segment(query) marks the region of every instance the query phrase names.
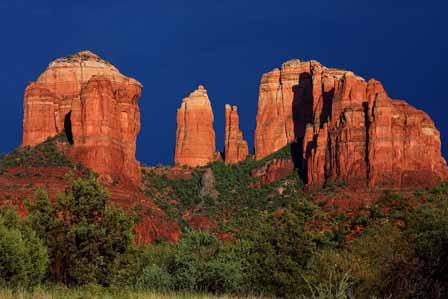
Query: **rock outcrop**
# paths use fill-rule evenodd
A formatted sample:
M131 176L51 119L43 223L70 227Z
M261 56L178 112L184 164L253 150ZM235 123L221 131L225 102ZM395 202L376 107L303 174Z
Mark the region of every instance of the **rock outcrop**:
M48 67L39 77L36 82L31 82L26 89L24 99L23 139L22 146L35 145L42 142L48 138L64 132L70 145L63 149L69 157L82 162L88 167L102 175L106 180L115 181L124 179L129 180L138 185L140 181L140 165L135 156L137 136L140 130L140 114L138 104L142 87L141 83L120 73L113 65L89 51L83 51L73 55L58 59L50 63Z
M206 165L216 159L215 133L213 125L214 118L211 104L204 86L200 85L195 91L191 93L188 97L184 98L180 107L177 111L177 125L176 138L175 155L174 159L176 165L184 165L194 167Z
M213 171L211 168L207 168L202 175L201 180L201 185L200 194L198 194L202 197L209 197L213 199L217 199L219 195L215 187L215 179Z
M287 177L296 170L293 161L290 159L274 159L267 164L259 168L257 168L251 171L251 176L256 177L260 177L259 186L260 187L264 186L269 185L277 181Z
M441 154L441 135L428 115L403 101L393 100L388 96L381 83L375 80L367 81L349 71L327 68L316 61L302 62L298 60L292 60L283 64L281 69L276 69L264 75L261 80L255 137L255 157L260 159L295 141L301 150L297 155L303 178L309 187L321 186L329 180L341 180L353 187L365 187L400 188L432 186L448 175L446 163Z
M241 131L239 127L239 118L237 108L236 106L225 105L225 140L224 147L225 145L224 159L226 164L233 164L237 163L246 159L249 153L248 144L244 139Z

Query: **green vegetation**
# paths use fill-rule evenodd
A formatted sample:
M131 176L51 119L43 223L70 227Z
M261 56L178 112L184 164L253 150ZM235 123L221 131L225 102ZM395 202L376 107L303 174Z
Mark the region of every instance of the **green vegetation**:
M164 174L159 171L164 168L151 169L144 172L144 190L147 195L155 200L158 206L163 209L170 218L176 219L183 225L182 216L185 211L194 211L195 215L204 215L216 219L220 219L220 230L232 231L234 227L240 226L242 222L246 222L248 217L253 216L263 211L273 211L280 208L290 207L296 203L298 197L305 198L305 194L302 191L302 183L297 173L293 172L290 176L270 185L259 186L260 179L251 175L251 171L264 166L274 159L287 158L291 156L291 144L277 152L259 161L247 160L235 165L226 165L222 162L215 162L209 165L215 176L215 187L219 195L217 199L200 197L201 177L207 167L192 169L191 179L170 179ZM280 188L284 191L280 195L276 190Z
M44 142L33 147L29 146L22 148L20 148L10 153L0 155L0 174L2 174L9 168L20 166L25 167L54 167L61 166L74 167L73 163L60 151L58 151L56 143L67 139L63 133L48 139Z
M0 289L0 299L237 299L263 299L263 297L253 296L244 297L227 295L194 294L188 293L165 293L149 291L119 290L121 289L105 289L94 286L89 287L68 289L63 287L43 288L38 288L31 291L24 290L14 291L10 289Z
M28 204L29 217L27 219L29 225L47 245L51 264L49 271L49 277L56 282L61 282L67 285L75 285L98 284L109 286L120 279L122 263L126 263L124 257L128 252L132 244L133 236L132 232L133 222L121 209L106 205L108 197L107 191L97 183L94 176L86 180L80 179L73 182L71 186L66 189L64 193L59 195L55 204L50 204L47 194L42 191L38 191L35 202Z
M0 286L13 288L24 287L31 287L40 284L45 274L48 261L47 250L42 241L38 239L35 232L21 222L15 212L6 209L0 216Z
M248 160L229 167L218 161L208 166L214 172L217 198L200 197L201 177L206 168L186 170L186 179L170 179L164 167L148 169L144 175L144 191L154 199L170 218L182 225L182 236L178 245L160 241L151 245L134 244L133 228L136 218L109 203L107 191L97 183L94 177L74 180L65 191L50 202L45 191L41 190L36 193L35 199L27 204L28 216L21 220L10 209L0 213L0 287L4 288L0 296L17 296L37 298L232 298L228 294L240 298L254 295L260 298L346 299L365 298L448 298L448 183L442 184L431 190L420 190L414 194L386 192L375 202L354 209L333 207L329 208L321 200L323 195L336 194L342 185L336 183L313 193L303 193L300 179L295 172L273 184L261 186L258 178L250 174L272 160L288 153L291 149L287 148L261 161ZM188 213L205 217L212 224L207 231L196 230L184 215Z

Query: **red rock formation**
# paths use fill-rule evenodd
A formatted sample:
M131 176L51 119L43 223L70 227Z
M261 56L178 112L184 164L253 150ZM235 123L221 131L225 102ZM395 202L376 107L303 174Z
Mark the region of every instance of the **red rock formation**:
M448 170L445 161L441 155L441 144L439 132L427 114L402 101L390 99L379 81L371 80L367 83L364 79L348 71L327 68L315 61L303 62L293 60L283 64L281 71L277 69L262 76L255 137L255 158L260 159L294 141L302 145L299 157L308 186L321 186L329 180L341 180L353 187L375 187L400 188L432 186L442 178L448 177Z
M225 105L225 116L226 120L225 127L225 153L224 155L226 164L233 164L237 163L246 159L249 153L248 145L246 141L244 140L243 135L239 127L239 118L237 108L236 106Z
M250 174L255 177L260 177L260 187L271 184L290 175L291 173L295 171L295 167L293 161L290 159L274 159L267 164L260 168L254 169Z
M176 165L185 165L193 167L202 166L206 165L216 159L215 146L215 132L213 126L213 111L206 90L201 84L197 89L184 99L180 107L177 111L177 125L176 138L175 155L174 159Z
M30 83L25 91L24 104L23 137L22 146L33 145L40 143L50 137L65 131L72 146L64 148L68 156L82 162L88 167L99 173L109 181L128 179L138 185L140 181L140 166L135 157L136 139L140 129L140 114L138 104L142 86L138 81L123 75L111 64L88 51L83 51L71 56L58 59L52 62L44 73L40 75L36 82Z

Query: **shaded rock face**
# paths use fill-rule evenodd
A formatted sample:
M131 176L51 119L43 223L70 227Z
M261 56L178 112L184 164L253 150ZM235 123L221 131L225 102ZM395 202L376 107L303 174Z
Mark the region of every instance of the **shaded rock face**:
M226 105L225 108L225 149L224 158L226 164L233 164L237 163L246 159L249 153L248 144L244 139L241 131L239 127L239 118L237 108L237 106Z
M329 180L341 180L354 187L371 187L400 188L432 186L448 175L446 163L441 154L441 135L428 115L403 101L393 100L388 96L381 83L375 80L367 81L349 71L326 68L316 61L302 62L298 60L292 60L283 64L281 69L276 69L264 75L261 80L255 137L255 159L260 159L295 141L301 146L296 163L299 167L303 178L309 187L320 187Z
M136 145L136 139L140 129L140 115L138 103L141 93L142 85L134 79L124 76L111 64L89 51L85 51L53 61L35 82L31 82L26 89L24 99L23 139L22 146L35 145L44 141L49 137L65 132L71 146L63 148L67 155L75 160L83 162L86 166L104 176L106 181L125 179L139 185L140 180L140 165L135 157Z
M208 94L204 87L201 84L197 89L184 99L180 107L177 111L177 125L176 138L175 155L174 159L176 165L184 165L194 167L206 165L215 160L216 156L215 135L213 124L214 117Z
M295 171L295 165L291 159L274 159L267 164L262 167L255 169L251 171L251 176L256 177L260 177L259 187L266 186L264 185L269 185L277 181L287 177Z

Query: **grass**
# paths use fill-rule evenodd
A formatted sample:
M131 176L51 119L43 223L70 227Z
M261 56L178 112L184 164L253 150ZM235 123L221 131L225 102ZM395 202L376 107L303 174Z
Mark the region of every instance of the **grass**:
M166 293L166 294L149 291L142 291L112 290L106 290L99 288L71 289L54 287L49 289L38 288L33 291L20 291L14 292L9 289L0 289L0 299L234 299L238 298L245 299L260 299L263 297L236 297L229 295L194 294L182 293Z

